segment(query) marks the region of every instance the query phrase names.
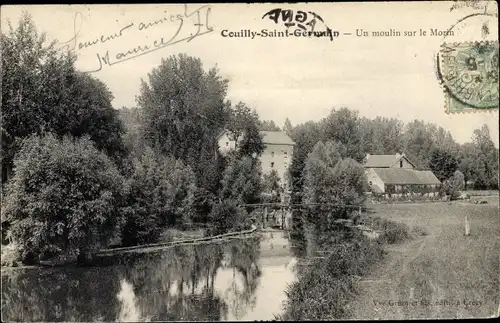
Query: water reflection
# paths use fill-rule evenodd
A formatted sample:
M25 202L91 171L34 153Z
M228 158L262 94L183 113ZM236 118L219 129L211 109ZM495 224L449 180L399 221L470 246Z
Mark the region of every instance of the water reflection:
M120 310L118 317L118 322L136 322L140 320L141 316L140 312L137 306L135 294L133 290L133 286L126 280L122 278L121 285L121 289L118 295L118 299L121 305Z
M279 254L268 251L268 239L253 238L238 239L223 243L176 247L157 254L138 255L116 258L110 266L101 267L16 270L2 274L2 319L10 321L148 321L190 320L199 321L274 319L273 314L279 314L286 286L294 280L293 259L288 246L280 246Z

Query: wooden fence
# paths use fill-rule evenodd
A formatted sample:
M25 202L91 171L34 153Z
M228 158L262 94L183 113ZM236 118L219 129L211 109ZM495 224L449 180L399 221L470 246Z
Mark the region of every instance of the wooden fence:
M254 225L251 229L237 232L231 232L224 234L213 236L175 241L140 245L127 247L123 247L107 249L103 249L96 253L96 256L101 256L112 255L134 251L142 249L153 248L167 248L180 245L191 244L202 242L209 242L213 240L223 239L223 238L239 236L253 233L258 229Z

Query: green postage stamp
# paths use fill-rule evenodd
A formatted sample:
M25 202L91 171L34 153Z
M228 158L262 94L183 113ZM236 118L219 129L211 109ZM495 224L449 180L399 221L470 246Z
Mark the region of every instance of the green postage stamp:
M439 76L445 92L445 108L447 113L451 113L472 112L493 110L499 108L499 44L496 42L477 42L445 43L441 46L440 55L441 59Z

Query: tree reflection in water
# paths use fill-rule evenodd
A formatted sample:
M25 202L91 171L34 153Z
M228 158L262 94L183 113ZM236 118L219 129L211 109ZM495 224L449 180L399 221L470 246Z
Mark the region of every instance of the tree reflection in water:
M156 254L137 255L120 259L121 264L115 264L111 266L86 268L68 267L53 269L44 269L16 270L6 274L2 273L2 312L4 320L13 321L124 321L193 320L227 320L228 316L241 317L255 305L256 292L261 272L258 265L259 249L259 238L235 239L225 243L175 247ZM236 271L232 281L224 286L215 283L217 276L228 270Z

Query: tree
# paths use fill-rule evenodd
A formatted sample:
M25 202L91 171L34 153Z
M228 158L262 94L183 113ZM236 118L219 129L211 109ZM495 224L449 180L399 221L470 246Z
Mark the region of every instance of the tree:
M293 127L289 119L287 117L286 119L283 128L283 130L287 135L291 137L292 135Z
M458 162L456 158L450 152L435 148L431 153L429 161L429 166L432 171L441 182L451 177L458 167Z
M262 137L259 132L259 126L260 122L256 111L252 109L242 102L240 102L230 109L230 114L229 121L227 125L227 129L229 132L229 138L236 143L236 150L240 156L252 156L254 154L259 157L265 149L264 145L262 141Z
M260 121L259 128L259 130L264 131L281 131L281 129L275 124L273 120L262 120L264 121Z
M105 155L97 150L94 145L88 138L76 139L65 137L60 141L52 133L42 137L34 135L24 139L14 161L15 175L7 186L7 191L2 208L2 214L11 224L10 235L17 244L24 261L32 262L39 258L54 256L78 257L85 259L93 252L105 247L119 231L123 221L121 207L124 202L123 179L112 161Z
M244 228L245 219L247 218L247 214L246 210L238 205L237 201L233 200L224 200L220 203L216 204L212 210L209 216L212 227L210 231L210 235L216 235L220 234L225 233L231 230L239 231L246 228Z
M181 225L189 223L194 214L194 197L196 190L194 172L180 161L169 157L164 157L147 148L142 156L134 161L134 172L128 181L129 189L127 200L129 205L125 208L126 222L123 231L123 244L130 245L149 243L157 241L162 231L168 226Z
M222 183L221 199L230 199L242 204L250 204L259 202L262 189L261 176L261 166L259 160L248 157L237 158L233 157L224 172Z
M447 195L449 195L451 200L455 200L459 197L460 193L464 186L464 175L458 170L454 172L454 173L450 178L445 181L444 182L444 188Z
M428 164L429 158L432 150L436 149L436 146L432 136L428 130L427 124L422 121L418 120L414 120L406 125L404 135L404 151L408 158L414 162L420 168L426 168Z
M391 118L376 117L375 119L362 118L359 120L361 136L362 149L363 153L378 154L393 154L403 151L403 123L399 120Z
M45 34L39 34L29 15L24 13L16 29L9 25L9 32L1 36L2 58L2 148L1 161L3 166L2 183L10 177L14 155L18 150L22 139L31 135L51 132L56 136L72 135L76 137L89 136L99 150L103 150L118 161L124 156L125 152L122 140L123 127L111 105L113 95L103 83L89 75L76 71L74 65L76 58L73 54L57 51L53 43L47 44Z
M498 188L498 183L499 155L498 150L491 139L488 126L485 124L479 129L474 130L472 140L475 146L476 159L475 180L475 187L479 189L494 189Z
M119 117L124 127L124 133L123 138L125 147L128 153L129 157L134 158L139 158L145 151L147 143L141 135L141 128L142 122L141 120L142 110L136 107L131 108L123 107L119 111Z
M358 115L358 111L354 111L347 108L342 108L338 110L333 109L324 121L324 132L323 141L332 141L341 143L346 148L344 157L349 157L354 159L360 161L365 157L362 151L361 140L361 133L359 129Z
M464 189L467 190L468 188L468 182L474 179L476 175L476 168L477 164L476 157L475 147L473 143L466 143L461 145L459 149L459 156L458 160L459 160L458 170L460 170L464 176Z
M205 72L200 59L182 54L162 60L160 65L149 73L147 81L142 80L140 91L137 101L138 107L142 109L142 134L146 142L153 148L165 155L171 155L176 159L180 159L192 167L199 182L204 182L205 171L201 166L201 160L215 162L215 153L218 147L216 137L225 126L229 117L230 107L226 99L228 81L220 76L218 69L214 67Z
M279 175L276 170L272 169L269 173L264 174L262 182L263 191L269 198L267 202L272 203L276 203L281 201L281 195L283 190L280 184L280 179Z
M303 124L298 125L292 129L290 134L295 144L288 176L291 184L291 202L295 204L302 203L303 186L304 184L303 171L308 154L312 151L313 148L320 139L322 134L321 126L314 122L310 121Z
M304 198L307 203L337 204L344 205L361 205L365 198L364 193L367 187L364 171L363 167L351 158L341 159L340 152L335 148L339 146L332 143L323 144L319 142L308 156L304 170ZM335 212L335 216L344 217L350 215L350 209L342 208ZM320 208L319 206L312 211L318 212Z

